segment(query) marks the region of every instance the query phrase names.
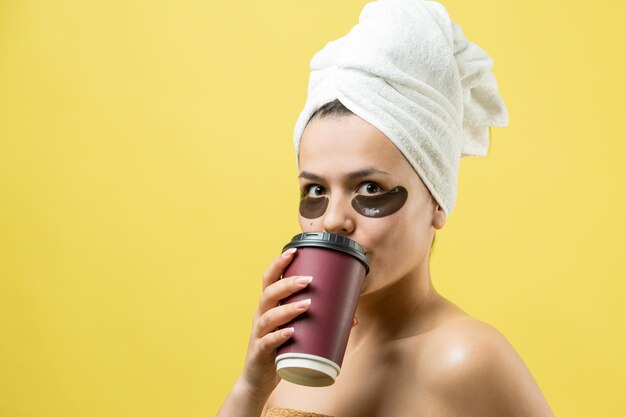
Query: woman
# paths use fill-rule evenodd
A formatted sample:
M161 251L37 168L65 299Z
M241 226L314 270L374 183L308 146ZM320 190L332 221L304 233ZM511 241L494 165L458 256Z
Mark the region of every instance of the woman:
M435 231L442 228L454 205L459 158L463 155L485 155L488 144L488 126L506 125L506 108L497 94L489 57L479 48L465 39L439 3L414 0L386 0L368 4L361 14L360 23L344 37L330 43L312 59L308 99L294 132L302 198L299 220L302 231L327 231L349 237L364 246L371 267L362 289L340 376L332 386L321 388L304 387L280 380L275 370L275 349L293 335L293 329L275 330L308 309L307 303L280 304L280 300L310 284L309 277L280 277L294 255L288 250L274 260L263 274L263 291L255 317L244 370L217 416L245 416L552 416L551 410L526 366L502 334L491 326L473 318L438 293L432 284L428 262ZM396 198L394 208L380 216L354 209L354 198L370 202ZM309 202L324 199L323 209L313 214L305 210Z

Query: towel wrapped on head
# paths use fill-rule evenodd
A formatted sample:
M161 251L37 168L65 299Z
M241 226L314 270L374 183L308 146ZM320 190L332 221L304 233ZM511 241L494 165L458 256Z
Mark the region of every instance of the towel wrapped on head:
M459 163L462 156L486 156L489 145L489 126L506 126L508 122L507 108L499 95L495 77L491 70L494 62L485 51L465 38L460 27L452 21L443 5L434 1L412 0L379 0L367 4L361 12L358 24L342 37L329 43L312 58L307 100L294 128L294 140L297 158L302 134L311 116L324 104L337 99L351 111L377 128L391 140L411 164L446 215L451 213L456 201Z

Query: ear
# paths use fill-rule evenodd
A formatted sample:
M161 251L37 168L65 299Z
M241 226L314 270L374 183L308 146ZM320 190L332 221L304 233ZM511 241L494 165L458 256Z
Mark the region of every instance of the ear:
M433 227L438 230L443 228L446 222L446 216L442 208L437 204L435 204L434 207L433 215L432 224Z

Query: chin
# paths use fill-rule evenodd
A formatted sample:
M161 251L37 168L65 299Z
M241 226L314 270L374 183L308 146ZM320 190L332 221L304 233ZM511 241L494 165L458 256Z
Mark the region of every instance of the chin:
M379 280L379 276L375 276L378 275L373 273L372 272L370 268L370 273L365 277L361 288L360 296L366 295L376 291L378 288L377 281Z

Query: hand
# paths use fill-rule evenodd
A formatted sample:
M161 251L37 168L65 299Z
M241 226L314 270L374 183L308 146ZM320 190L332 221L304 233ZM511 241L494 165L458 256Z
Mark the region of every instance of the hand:
M304 300L297 302L283 305L279 305L280 300L306 287L311 281L311 277L294 276L281 278L284 270L292 260L295 247L284 252L272 262L263 275L263 292L260 299L258 308L254 316L253 326L247 352L245 367L241 380L247 390L258 398L266 398L278 384L280 380L275 368L276 349L292 336L294 329L290 328L276 330L277 327L290 321L308 309L311 300Z

